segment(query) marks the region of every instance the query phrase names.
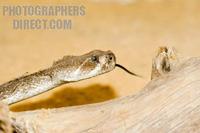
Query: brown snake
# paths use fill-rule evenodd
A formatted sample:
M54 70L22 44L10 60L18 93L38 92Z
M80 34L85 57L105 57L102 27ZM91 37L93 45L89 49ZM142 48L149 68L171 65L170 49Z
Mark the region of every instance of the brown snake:
M42 93L52 89L63 84L73 82L90 78L101 74L106 73L112 70L116 67L119 67L123 69L127 72L133 75L138 76L139 76L129 71L124 67L118 64L116 64L116 58L114 54L110 51L105 51L95 50L80 56L65 56L61 59L55 62L54 62L52 66L48 68L34 73L29 75L23 76L8 82L1 85L0 86L0 100L1 100L8 104L12 104L26 99Z

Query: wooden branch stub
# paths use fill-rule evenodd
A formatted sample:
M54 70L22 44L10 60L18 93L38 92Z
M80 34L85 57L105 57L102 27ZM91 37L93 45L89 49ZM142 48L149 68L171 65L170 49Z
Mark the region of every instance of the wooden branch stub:
M176 50L172 47L167 47L163 46L165 47L160 47L159 46L158 51L156 55L154 59L153 57L152 66L151 80L152 79L157 78L161 76L166 74L166 73L170 72L173 67L173 65L177 60L178 59Z

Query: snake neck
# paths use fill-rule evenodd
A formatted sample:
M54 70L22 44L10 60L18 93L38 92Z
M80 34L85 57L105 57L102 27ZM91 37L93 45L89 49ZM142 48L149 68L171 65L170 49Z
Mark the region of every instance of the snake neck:
M68 69L60 67L53 67L46 69L29 75L23 76L21 77L8 82L0 86L0 99L8 104L12 104L29 98L42 93L50 90L54 88L63 84L77 81L89 78L94 77L96 73L100 70L98 66L97 68L92 71L89 72L83 71L82 72L80 68L72 68L68 67Z
M8 104L12 104L26 99L34 96L52 89L67 82L67 81L60 80L58 76L56 74L60 72L56 69L52 68L50 69L46 69L29 75L23 76L21 77L8 82L0 86L0 100L1 100Z

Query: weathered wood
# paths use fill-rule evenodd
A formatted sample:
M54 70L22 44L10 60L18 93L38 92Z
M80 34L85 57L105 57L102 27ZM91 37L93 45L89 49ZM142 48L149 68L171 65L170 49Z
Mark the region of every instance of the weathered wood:
M8 106L5 104L1 102L0 103L0 133L4 132L7 133L12 133L12 128L11 121L9 117L9 112L8 114L9 111Z
M157 58L154 59L154 63L153 72L157 70L160 74L156 76L152 76L153 79L140 93L101 103L96 104L73 107L45 110L40 110L16 113L11 113L13 120L13 124L25 129L29 132L44 133L55 132L59 133L66 132L72 133L85 132L94 133L98 132L113 133L121 133L128 132L132 133L137 132L147 133L164 132L179 132L183 133L192 132L200 132L200 58L190 58L177 61L177 59L173 61L172 60L164 59L170 64L162 63L163 56L159 56L162 54L166 57L166 56L170 50L161 50L158 55L161 60ZM163 64L170 67L162 67Z
M174 70L174 65L177 65L177 63L179 60L179 58L175 49L176 48L170 47L159 47L156 55L153 59L152 64L152 68L151 79L153 79L161 76L171 71L172 71L173 68Z

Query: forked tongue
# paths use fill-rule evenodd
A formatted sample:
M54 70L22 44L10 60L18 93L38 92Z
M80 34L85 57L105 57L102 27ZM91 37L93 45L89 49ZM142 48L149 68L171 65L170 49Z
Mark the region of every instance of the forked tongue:
M120 68L127 72L128 73L135 76L142 78L143 77L130 71L123 66L119 64L115 64L115 66Z

